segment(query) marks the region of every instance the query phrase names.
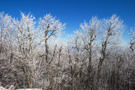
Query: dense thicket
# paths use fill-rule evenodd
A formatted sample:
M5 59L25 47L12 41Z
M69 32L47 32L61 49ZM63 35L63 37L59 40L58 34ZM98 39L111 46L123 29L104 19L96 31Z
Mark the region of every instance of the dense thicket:
M131 30L130 37L130 41L125 41L130 44L123 45L123 33L125 29L125 25L121 19L115 15L113 15L109 18L101 19L96 18L98 17L92 17L89 22L90 23L85 22L80 25L80 29L73 34L70 38L65 40L59 37L59 35L65 27L65 24L62 23L54 17L52 15L48 14L38 20L39 21L35 20L35 17L30 14L26 15L23 13L21 13L21 18L19 19L13 18L9 15L2 12L0 15L0 82L2 82L3 86L9 87L12 83L17 88L42 88L46 90L135 90L135 50L134 52L135 46L135 30L133 27Z

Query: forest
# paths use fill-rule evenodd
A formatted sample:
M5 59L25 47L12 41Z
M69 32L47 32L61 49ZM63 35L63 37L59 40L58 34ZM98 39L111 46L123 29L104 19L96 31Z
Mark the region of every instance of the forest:
M0 12L0 81L4 87L9 87L10 85L14 85L16 89L25 88L41 88L44 90L135 90L135 50L134 52L135 46L135 28L133 27L130 28L129 33L126 33L130 40L124 40L124 33L127 29L126 23L120 17L116 15L112 15L111 17L105 18L99 18L95 16L90 18L89 22L84 21L80 25L79 30L74 31L73 35L67 35L66 38L60 37L66 27L66 24L61 22L56 16L52 16L51 14L47 14L37 20L31 13L26 14L21 11L19 19L12 16L3 12ZM125 41L128 44L124 44Z

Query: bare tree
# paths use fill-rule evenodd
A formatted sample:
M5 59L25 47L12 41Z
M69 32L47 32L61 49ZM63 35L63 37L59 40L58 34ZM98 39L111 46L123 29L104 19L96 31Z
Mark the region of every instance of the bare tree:
M4 44L5 46L8 41L8 39L11 39L7 36L12 36L10 35L9 34L9 29L11 32L11 30L13 26L11 23L12 23L12 19L11 16L7 15L9 14L4 14L4 12L0 13L0 52L1 52L6 48L2 45Z
M83 22L85 23L80 25L81 29L81 31L79 32L75 32L78 36L79 39L80 37L83 44L83 47L79 49L83 50L82 51L82 53L85 49L88 53L88 58L89 56L88 60L89 58L88 66L87 71L88 69L88 76L89 78L88 79L89 83L88 81L89 84L87 85L90 85L90 83L94 82L90 80L95 77L92 77L92 72L93 72L92 68L93 70L92 63L92 56L93 50L92 50L95 46L97 39L98 36L100 31L100 27L101 21L97 19L99 18L96 17L92 17L92 19L88 22L90 23Z
M62 24L60 21L55 19L55 17L54 17L49 14L48 14L42 18L40 18L39 22L39 26L40 30L42 30L44 34L43 34L45 41L44 39L45 43L45 57L46 63L50 62L48 58L48 56L49 50L48 52L49 48L48 41L50 38L50 37L54 36L60 31L64 28L65 24ZM49 82L49 71L48 74L48 79L47 79Z
M98 66L97 77L99 90L100 88L100 83L99 81L101 69L104 59L105 61L106 56L109 52L107 54L107 49L113 45L116 45L120 42L118 42L121 38L122 32L123 32L122 30L124 29L124 25L122 20L118 19L120 18L115 15L114 15L108 19L104 19L103 22L103 28L102 26L103 33L103 37L101 41L102 46L101 47L101 56L99 60Z
M95 40L96 41L98 36L100 23L100 19L99 21L97 17L92 17L92 18L89 22L89 23L88 25L85 21L83 26L81 23L81 29L85 32L83 33L84 37L83 39L85 44L84 50L85 49L88 51L89 55L89 61L88 72L90 75L90 71L92 68L92 63L91 65L92 57L92 47L93 49L95 42L96 44Z
M17 36L16 40L17 38L16 42L17 40L18 56L21 57L22 57L22 59L24 62L24 72L27 78L28 83L28 87L32 87L32 77L30 76L33 76L33 68L35 64L33 61L34 56L35 52L34 52L36 47L34 46L38 45L36 43L38 37L37 35L38 33L36 29L35 28L36 21L35 23L34 19L35 21L35 17L33 17L30 13L27 15L25 15L25 14L21 12L21 17L20 21L16 20L14 20L14 23L16 27ZM30 67L30 69L27 68Z

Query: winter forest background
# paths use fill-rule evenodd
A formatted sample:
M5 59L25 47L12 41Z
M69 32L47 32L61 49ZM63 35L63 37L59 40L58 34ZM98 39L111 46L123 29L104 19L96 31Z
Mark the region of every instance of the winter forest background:
M90 17L88 22L84 20L80 25L79 29L74 31L73 35L68 35L66 39L60 36L63 34L66 27L66 23L61 22L61 17L54 16L50 14L46 14L42 17L38 19L31 14L33 13L26 13L20 12L20 18L17 18L3 12L0 12L0 80L5 88L11 86L9 85L14 85L16 89L23 88L41 88L47 90L135 90L135 30L134 26L130 28L130 32L126 34L130 39L126 41L127 45L123 44L125 39L123 38L125 34L123 34L126 30L127 26L120 16L115 15L115 14L110 17L106 18L99 18L96 16Z

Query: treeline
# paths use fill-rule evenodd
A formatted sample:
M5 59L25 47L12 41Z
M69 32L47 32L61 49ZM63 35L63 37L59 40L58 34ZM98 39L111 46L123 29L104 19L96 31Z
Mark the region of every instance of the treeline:
M36 20L34 16L30 14L26 15L21 12L21 17L19 20L8 15L1 11L0 16L0 80L5 88L11 85L15 85L16 88L42 88L46 90L135 90L135 50L134 52L135 46L135 29L133 28L131 29L129 34L130 40L126 46L123 45L123 33L126 29L125 25L121 19L117 16L113 15L109 18L98 19L97 17L92 17L88 23L86 22L82 23L79 30L75 31L73 35L71 35L70 39L59 39L63 41L58 41L57 37L59 36L58 34L65 28L65 24L64 24L50 14L47 14L38 20Z

